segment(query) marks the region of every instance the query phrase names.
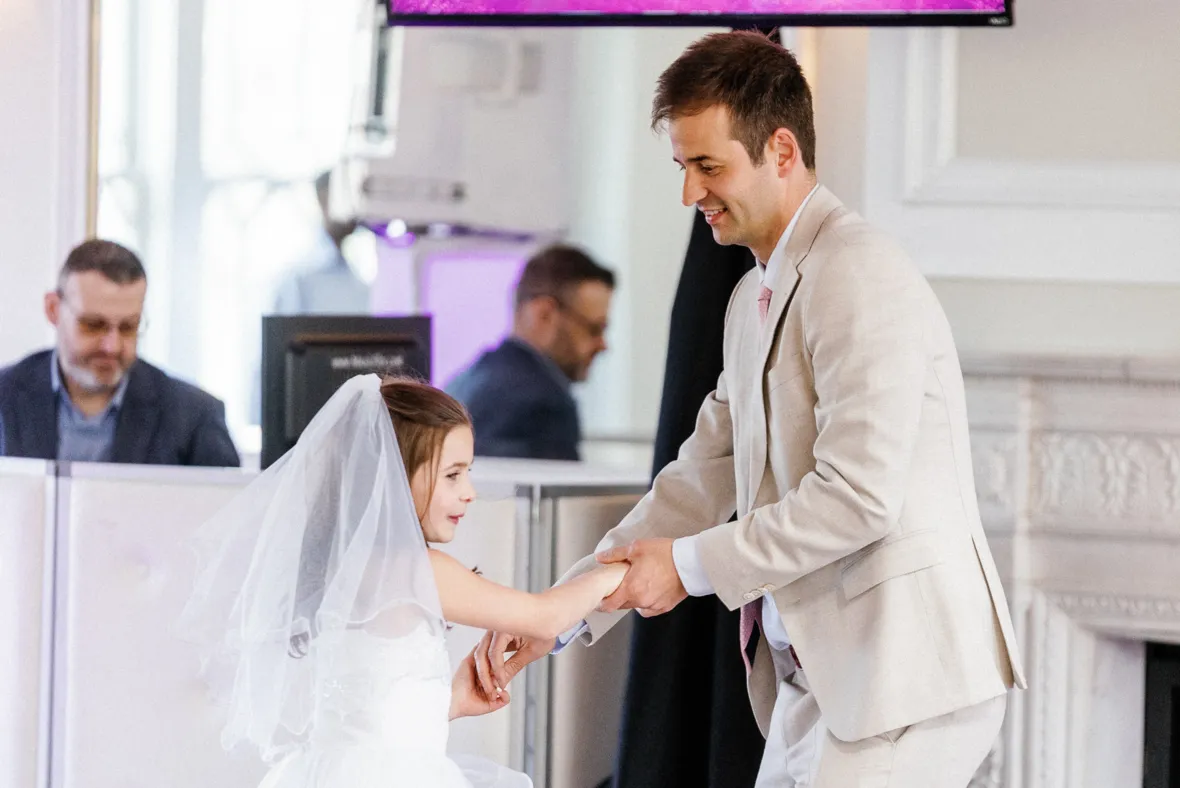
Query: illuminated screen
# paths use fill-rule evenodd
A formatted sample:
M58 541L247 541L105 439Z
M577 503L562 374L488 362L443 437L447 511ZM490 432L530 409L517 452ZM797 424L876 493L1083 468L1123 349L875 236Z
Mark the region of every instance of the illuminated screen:
M1003 26L1011 24L1011 0L387 0L392 24L557 24L590 25L594 24L745 25L830 26L835 25L984 25Z

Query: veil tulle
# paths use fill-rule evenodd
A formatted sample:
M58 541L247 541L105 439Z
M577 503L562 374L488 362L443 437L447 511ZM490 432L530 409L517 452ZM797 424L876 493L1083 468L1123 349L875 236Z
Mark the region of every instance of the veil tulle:
M308 740L313 725L318 655L313 643L318 636L349 629L362 629L386 638L406 637L424 626L442 633L445 627L425 543L378 375L352 377L336 392L306 428L296 445L200 529L195 541L200 561L195 589L179 621L181 636L201 646L205 679L228 700L228 719L221 735L226 750L246 741L258 747L265 760L272 761Z

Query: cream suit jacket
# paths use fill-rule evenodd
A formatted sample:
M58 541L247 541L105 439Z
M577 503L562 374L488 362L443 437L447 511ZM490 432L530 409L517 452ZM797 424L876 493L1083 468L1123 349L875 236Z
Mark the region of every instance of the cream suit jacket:
M931 288L900 248L820 187L805 207L767 286L774 291L765 323L758 316L759 271L751 271L734 290L726 317L723 374L700 410L694 432L634 510L602 539L599 550L649 537L680 537L700 533L700 560L720 600L731 610L771 593L828 728L840 740L860 740L985 701L1025 683L1004 593L982 527L975 494L962 374L947 320ZM777 687L770 653L763 637L748 681L752 707L763 733L767 733ZM582 640L591 644L622 616L594 613ZM565 577L582 573L595 564L592 555L575 565Z

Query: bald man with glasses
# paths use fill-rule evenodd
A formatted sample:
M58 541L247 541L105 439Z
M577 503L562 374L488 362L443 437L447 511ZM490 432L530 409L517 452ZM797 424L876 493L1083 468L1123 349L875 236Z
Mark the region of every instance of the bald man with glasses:
M135 253L111 241L89 240L72 250L61 270L56 289L45 296L45 314L58 335L55 348L38 352L0 371L0 456L27 457L50 460L237 467L241 462L226 425L221 401L137 358L138 339L146 327L143 310L147 282L145 270Z

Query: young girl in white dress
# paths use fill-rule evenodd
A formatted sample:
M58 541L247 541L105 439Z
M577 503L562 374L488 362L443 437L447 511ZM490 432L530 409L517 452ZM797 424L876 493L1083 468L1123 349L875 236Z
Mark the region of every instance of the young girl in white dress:
M627 566L611 564L535 595L500 586L427 545L449 543L476 494L469 477L473 456L472 426L464 407L444 392L417 381L367 375L346 382L305 429L297 444L202 529L200 541L210 549L181 622L185 631L207 647L208 676L227 676L228 718L221 741L227 749L247 741L272 765L261 786L270 788L528 788L529 777L480 759L446 755L448 720L495 711L510 702L506 689L489 698L480 689L470 655L452 675L443 638L448 622L548 639L573 626L618 587Z

